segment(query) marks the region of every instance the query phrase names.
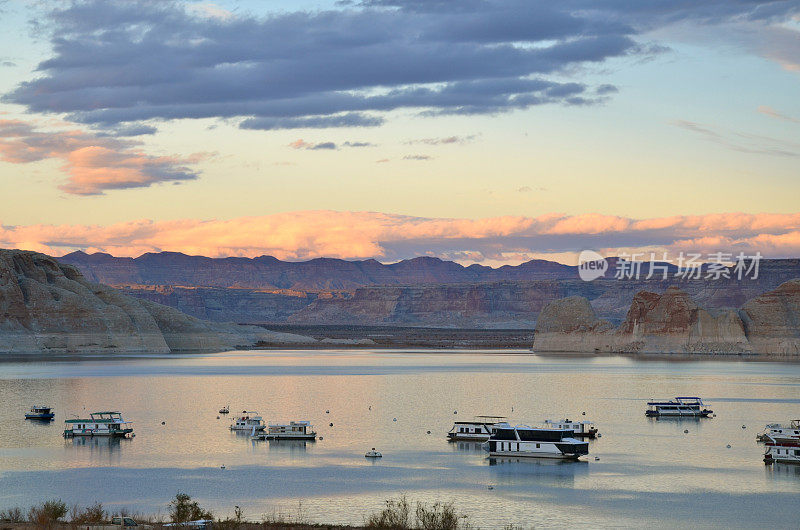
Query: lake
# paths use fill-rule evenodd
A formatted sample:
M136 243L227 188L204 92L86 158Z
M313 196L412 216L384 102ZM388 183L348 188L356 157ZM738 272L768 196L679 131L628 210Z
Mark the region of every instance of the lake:
M410 501L453 502L474 527L496 528L508 525L623 527L798 527L800 504L800 467L785 464L763 465L763 447L754 437L768 423L800 418L800 363L727 360L638 359L621 356L548 356L511 352L317 350L313 351L237 351L218 354L17 359L0 362L0 501L0 508L24 507L55 497L84 506L100 500L110 510L122 508L145 514L166 514L168 501L182 490L219 516L232 515L237 504L251 520L278 515L320 522L361 524L387 500L405 494ZM452 424L480 414L504 415L513 423L537 424L547 418L587 419L596 422L602 437L590 442L590 454L580 462L502 459L490 461L478 443L449 443L445 437ZM268 421L310 420L322 438L313 443L253 441L228 429L237 411L257 411ZM63 439L64 419L97 410L119 410L135 425L135 439ZM700 395L717 417L699 420L657 420L644 417L647 399ZM23 420L24 414L35 403L55 406L56 421L43 425ZM364 452L375 446L384 456L377 461L364 458ZM218 409L228 403L233 413L219 417Z

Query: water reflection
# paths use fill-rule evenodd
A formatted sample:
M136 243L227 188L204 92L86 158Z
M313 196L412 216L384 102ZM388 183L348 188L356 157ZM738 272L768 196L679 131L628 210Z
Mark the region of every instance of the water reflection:
M573 485L576 477L586 477L589 473L589 463L585 461L569 461L557 459L547 459L508 457L491 457L487 459L491 472L497 479L499 483L511 483L522 484L531 483L532 480L539 484L557 484L561 486Z
M483 446L483 442L471 441L454 441L449 443L450 446L453 451L461 452L476 453L485 453Z

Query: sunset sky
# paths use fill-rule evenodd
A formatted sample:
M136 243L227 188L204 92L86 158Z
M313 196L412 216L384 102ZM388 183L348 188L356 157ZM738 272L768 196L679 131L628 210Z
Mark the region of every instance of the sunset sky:
M0 246L44 251L57 256L78 249L128 256L163 250L218 256L270 254L286 260L319 257L399 259L428 254L465 263L514 264L536 257L569 262L585 247L616 254L641 250L748 251L776 257L800 257L800 1L681 1L500 0L230 1L207 2L127 1L48 2L0 0Z

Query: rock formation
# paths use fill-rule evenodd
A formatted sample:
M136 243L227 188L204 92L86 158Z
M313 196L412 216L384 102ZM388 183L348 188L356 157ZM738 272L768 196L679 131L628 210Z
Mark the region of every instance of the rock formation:
M750 300L740 309L705 309L698 306L687 293L674 286L668 288L663 294L641 291L634 296L624 321L615 329L597 318L588 300L580 297L572 297L552 302L543 309L536 327L533 349L540 352L616 352L649 353L755 354L774 355L800 355L800 280L790 280L776 289Z
M800 355L800 279L796 279L783 284L776 289L759 296L744 304L740 311L748 339L755 351L766 352L777 355Z
M269 332L261 328L206 322L186 315L174 309L125 295L109 286L87 282L75 266L61 264L44 254L15 250L0 250L0 353L47 352L139 352L164 353L172 351L217 350L253 345L257 342L278 344L314 342L311 338Z
M613 326L607 321L598 319L597 315L587 299L580 296L572 296L550 302L539 314L534 335L534 349L538 351L571 351L575 352L596 351L608 351L611 347L610 343L604 344L604 336L607 342L612 336Z

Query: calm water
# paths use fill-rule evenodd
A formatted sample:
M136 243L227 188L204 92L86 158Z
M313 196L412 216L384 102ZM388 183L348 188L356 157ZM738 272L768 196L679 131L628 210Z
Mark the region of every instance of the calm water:
M322 522L361 523L387 499L406 494L410 500L453 501L475 527L494 528L507 524L552 526L755 527L797 528L800 520L800 466L762 464L763 448L754 439L765 423L800 418L800 364L724 361L659 361L612 357L551 357L503 353L329 351L232 352L212 355L139 357L0 363L0 499L0 508L23 506L54 497L85 505L96 501L142 513L166 513L166 503L179 491L187 492L219 515L229 515L238 504L252 520L277 513ZM535 423L549 417L579 417L596 421L603 437L592 442L585 462L489 460L476 443L447 443L445 435L454 420L466 420L477 414L502 414L517 422ZM218 419L217 410L229 402L232 411L257 410L268 420L309 419L323 438L315 443L255 442L228 430L232 415ZM64 417L100 409L120 409L134 423L137 435L133 440L62 439ZM718 416L700 421L654 421L643 416L647 398L700 394ZM56 406L56 421L46 426L23 420L23 413L35 402ZM369 461L362 456L372 446L384 452L381 461Z

